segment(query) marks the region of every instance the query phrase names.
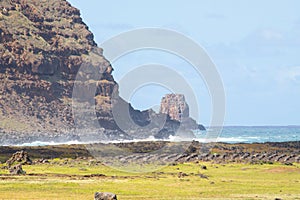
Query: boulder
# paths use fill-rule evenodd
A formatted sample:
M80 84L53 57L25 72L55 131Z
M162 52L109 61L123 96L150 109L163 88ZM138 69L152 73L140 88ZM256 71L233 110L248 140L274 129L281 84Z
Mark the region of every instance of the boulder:
M179 177L177 178L184 178L185 177L189 175L183 172L179 172L177 176Z
M115 194L106 192L96 192L94 196L94 200L117 200L117 196Z
M17 164L17 165L10 167L9 170L10 174L15 175L23 175L27 173L22 169L22 164Z
M207 170L207 166L203 165L202 164L201 169L206 170Z
M18 151L12 155L10 159L6 161L6 165L7 164L9 168L12 164L18 162L16 163L27 164L32 164L32 162L30 158L29 157L27 152L22 150L23 151Z

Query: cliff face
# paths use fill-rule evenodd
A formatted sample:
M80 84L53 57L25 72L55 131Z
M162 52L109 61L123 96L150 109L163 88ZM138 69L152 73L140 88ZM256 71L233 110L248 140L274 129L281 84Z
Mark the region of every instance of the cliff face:
M166 114L170 116L170 119L182 122L184 119L189 117L189 108L187 103L186 103L184 95L180 94L167 94L166 96L162 98L160 109L160 113L162 113Z
M1 27L0 31L1 39L0 53L1 58L0 63L1 67L16 68L20 71L33 74L48 75L53 75L59 73L67 77L76 73L81 63L86 59L81 55L88 55L96 45L93 39L93 35L82 21L79 10L71 6L68 2L61 0L48 1L46 0L37 1L33 0L2 0L0 8L1 12L0 19ZM100 56L102 52L99 50Z
M98 48L93 39L93 35L88 29L81 19L79 10L71 6L67 1L61 0L42 0L38 1L34 0L1 0L0 5L0 78L1 82L0 89L0 128L5 132L15 131L22 132L32 131L39 132L51 132L68 131L74 127L71 106L71 100L74 81L79 68L85 63L87 63L102 74L101 80L96 80L98 86L96 95L104 98L110 96L116 84L111 74L112 70L110 63L103 57L101 48ZM103 107L108 107L109 99L106 101L101 101Z
M141 112L132 108L130 104L118 97L118 86L112 75L113 68L103 55L102 49L97 47L92 34L80 16L79 10L73 7L66 0L1 0L0 5L0 131L1 142L23 142L26 137L28 141L37 140L43 140L46 136L48 141L61 138L65 140L78 139L77 135L73 134L74 124L74 119L72 111L72 92L79 67L85 67L93 72L99 73L102 77L98 79L92 73L83 74L85 80L82 84L83 97L92 85L96 87L95 97L91 103L96 103L96 120L103 128L96 134L105 134L114 137L124 136L130 139L145 129L134 129L130 135L120 129L113 118L112 108L114 104L122 105L129 109L131 118L142 128L151 122L151 116L159 120L162 115L168 115L168 126L174 129L174 125L181 121L178 114L188 115L188 108L185 103L182 108L180 103L173 108L169 107L160 114L156 114L150 110ZM112 103L112 92L116 92L116 103Z

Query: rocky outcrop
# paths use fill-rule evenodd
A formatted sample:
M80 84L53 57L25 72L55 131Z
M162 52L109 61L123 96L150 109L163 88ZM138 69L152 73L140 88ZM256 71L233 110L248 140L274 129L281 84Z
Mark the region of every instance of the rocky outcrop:
M189 116L189 107L187 103L183 94L168 94L162 98L160 108L160 113L165 114L166 114L171 121L179 122L180 126L180 128L179 133L180 131L184 132L192 130L205 130L205 128L203 125L199 124L193 119Z
M12 167L10 166L15 163L24 164L32 164L32 162L28 155L28 153L22 150L23 151L19 151L13 154L10 159L7 160L6 163L8 167Z
M109 144L114 147L116 146L132 153L128 155L124 155L120 154L115 157L106 157L105 160L107 164L112 164L118 161L120 166L123 166L135 163L140 164L151 164L158 163L163 165L173 163L199 162L231 163L229 162L244 163L256 163L260 164L265 163L282 163L289 165L300 162L300 157L299 142L266 143L262 144L237 144L215 143L210 143L206 144L195 141L189 142L173 143L160 141L158 142L145 142L129 143ZM107 148L107 144L98 144L98 148L104 147ZM208 169L204 167L201 167L204 171Z
M167 94L166 96L162 98L160 108L160 113L166 114L171 117L170 118L170 119L175 120L181 122L185 119L189 117L189 108L187 103L186 103L184 95L180 94Z
M89 31L87 26L81 19L79 10L73 7L66 0L55 0L50 2L45 0L40 1L28 0L2 0L0 4L0 79L0 136L3 143L13 141L18 142L19 138L35 136L31 139L39 140L45 136L52 141L64 135L63 139L66 139L65 133L71 134L74 127L74 120L71 107L73 86L79 67L90 68L101 74L101 80L93 80L92 76L83 83L83 88L89 88L90 83L97 86L96 96L109 98L117 84L111 74L113 70L109 62L103 57L102 49L97 47L93 39L93 34ZM110 121L105 118L107 110L99 109L99 121ZM99 102L102 108L109 107L110 100ZM79 138L66 136L71 140Z
M0 63L1 67L17 68L18 71L43 75L53 75L57 73L68 76L76 73L82 62L86 60L83 55L88 55L96 45L93 39L93 35L82 21L79 10L71 6L67 1L61 0L48 1L20 0L2 0L0 6L0 10L2 10L2 14L0 30L1 38L0 54L1 58ZM99 57L101 57L102 52L99 49L100 53ZM106 60L102 58L103 62Z
M139 161L143 163L148 162L153 164L157 160L168 163L173 162L209 161L219 162L218 163L234 162L265 163L277 162L282 163L300 163L300 141L290 142L255 143L253 144L242 143L238 144L218 143L212 143L206 144L195 141L191 142L182 142L184 148L181 149L177 148L179 143L175 142L161 141L150 142L143 141L145 142L137 142L109 144L114 148L118 147L118 148L123 149L123 152L131 152L131 155L119 155L118 160L125 163L135 162ZM23 149L30 154L30 158L33 160L33 164L38 163L47 163L47 159L58 158L87 159L93 156L86 148L86 145L77 144L79 145L36 146L27 147L5 146L0 146L0 162L3 163L10 158L13 152L22 151L19 149ZM108 147L108 144L99 144L99 148ZM165 149L162 153L160 149ZM204 170L204 167L200 167Z
M90 141L96 136L101 138L114 139L128 139L146 137L160 133L164 138L173 133L181 124L190 124L184 128L197 128L194 121L188 117L188 106L180 99L180 95L176 97L178 102L171 106L167 98L164 106L167 110L157 114L150 110L143 111L135 110L130 104L118 96L118 86L112 75L113 68L110 63L103 55L103 50L97 46L90 31L80 16L80 12L65 0L42 1L28 0L1 0L0 5L0 124L0 140L2 144L22 143L35 141L53 141L80 140L84 138ZM75 133L76 125L72 104L75 100L79 104L75 105L82 109L81 116L89 116L85 109L95 105L96 117L87 123L83 120L77 126L84 128ZM112 106L120 106L129 110L130 116L136 125L129 124L121 128L113 117ZM95 130L88 123L97 123L102 128ZM163 117L167 119L164 127L160 126L160 122ZM93 95L89 100L84 97ZM77 92L74 98L74 87ZM142 135L147 131L146 135Z
M112 193L102 192L96 192L94 196L94 200L117 200L117 196L116 195Z
M13 175L24 175L27 173L23 170L22 165L23 164L18 164L14 166L9 168L9 173Z
M6 162L7 167L10 174L17 175L23 175L27 173L23 170L22 165L26 165L27 164L31 165L32 164L32 160L29 157L27 152L22 150L14 153Z

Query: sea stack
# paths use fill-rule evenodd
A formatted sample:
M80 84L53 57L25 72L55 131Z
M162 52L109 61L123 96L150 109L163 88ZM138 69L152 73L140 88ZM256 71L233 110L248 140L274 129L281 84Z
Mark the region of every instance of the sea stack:
M168 94L164 97L162 98L161 103L160 109L160 113L167 114L170 118L171 120L175 120L181 122L186 118L190 117L189 116L189 109L188 105L185 100L185 98L183 94Z

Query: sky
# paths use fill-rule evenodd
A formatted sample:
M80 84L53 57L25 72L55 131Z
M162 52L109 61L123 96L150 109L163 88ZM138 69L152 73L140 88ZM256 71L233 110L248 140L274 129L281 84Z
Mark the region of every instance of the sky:
M99 45L110 38L123 32L138 28L153 27L171 29L187 36L202 46L215 65L223 81L226 97L226 108L225 125L300 125L300 11L300 1L296 0L277 1L267 0L262 1L256 0L227 0L223 1L211 0L190 0L186 1L172 0L158 1L160 0L144 1L133 0L123 1L95 1L69 0L72 5L80 9L83 20L94 34L96 41ZM200 112L194 117L199 122L209 126L212 116L212 106L210 94L202 78L195 75L190 64L174 55L163 52L151 50L144 50L126 55L112 63L114 70L113 75L117 82L122 81L122 77L132 70L137 66L149 63L158 63L172 67L182 75L193 88L197 97ZM171 91L156 85L140 87L129 100L135 108L144 109L151 107L156 108L164 94ZM120 94L122 97L122 85L120 85Z

